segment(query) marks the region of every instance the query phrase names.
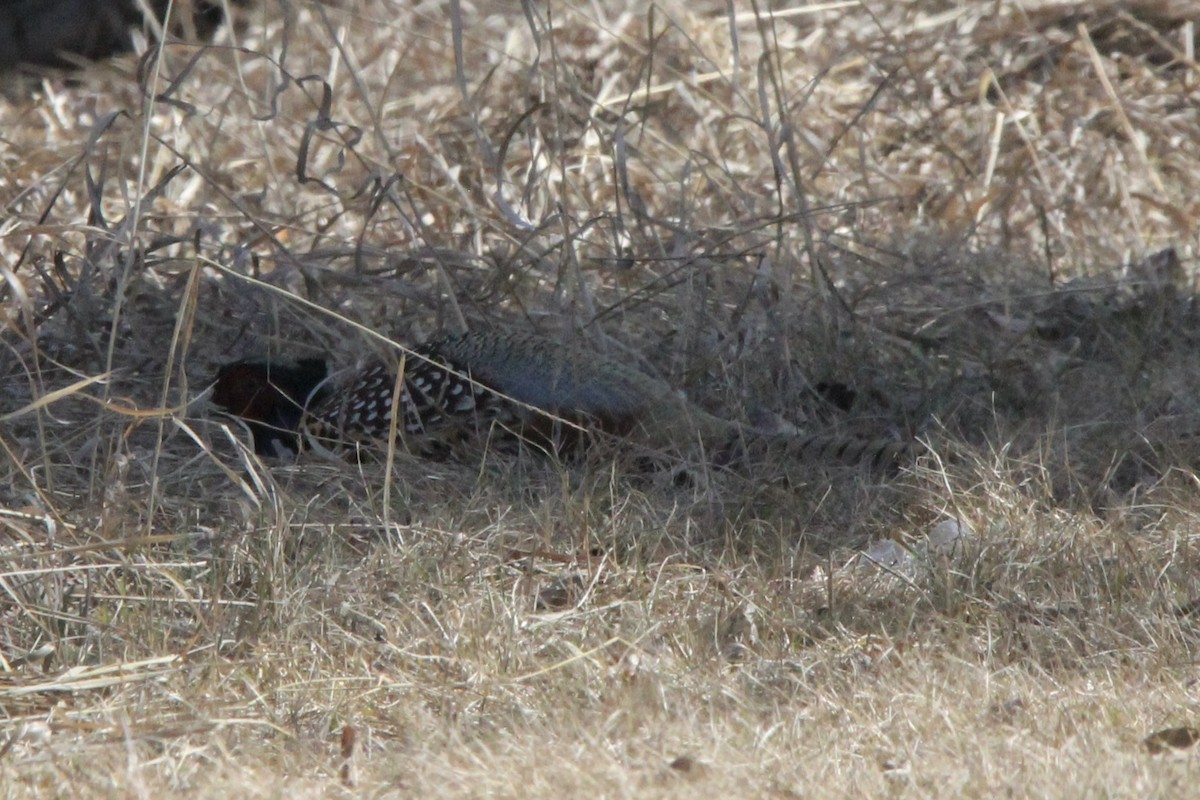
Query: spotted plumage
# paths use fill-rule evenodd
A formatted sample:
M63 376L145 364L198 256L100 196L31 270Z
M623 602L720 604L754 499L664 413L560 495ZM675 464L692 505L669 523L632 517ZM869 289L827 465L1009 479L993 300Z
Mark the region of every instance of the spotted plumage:
M376 361L342 376L335 376L327 383L327 390L319 401L309 403L304 420L305 433L331 450L385 440L392 428L392 414L398 392L401 413L395 430L403 442L420 450L496 421L504 421L504 404L484 385L470 379L467 366L441 357L426 345L403 359L404 380L397 386L395 368Z

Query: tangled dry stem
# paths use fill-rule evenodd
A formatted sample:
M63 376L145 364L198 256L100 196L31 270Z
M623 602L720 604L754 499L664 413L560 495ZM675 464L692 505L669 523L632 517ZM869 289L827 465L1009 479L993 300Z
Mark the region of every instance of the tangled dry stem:
M1138 742L1152 730L1195 723L1197 382L1194 272L1200 171L1193 30L1182 4L961 4L935 13L919 2L763 11L719 4L328 4L263 0L210 45L179 43L70 76L8 78L0 153L4 397L0 399L0 783L12 797L54 794L326 795L338 785L382 796L619 796L923 794L1172 795L1191 781L1186 760L1148 756ZM924 437L934 454L886 485L835 469L642 474L606 454L568 465L474 450L444 462L263 464L236 423L208 413L202 393L217 364L245 356L354 358L483 321L567 335L638 364L725 418ZM974 536L948 557L920 548L931 525L949 517L968 521ZM879 567L860 552L882 538L903 542L918 560Z

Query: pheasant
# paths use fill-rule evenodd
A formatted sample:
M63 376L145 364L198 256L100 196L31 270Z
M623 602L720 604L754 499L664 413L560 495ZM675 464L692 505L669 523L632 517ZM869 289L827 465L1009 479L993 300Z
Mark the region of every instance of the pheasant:
M387 440L392 427L393 402L398 393L402 413L394 428L402 442L425 453L439 444L472 435L517 438L559 453L608 434L652 450L701 448L716 460L730 460L732 454L755 452L823 464L860 464L887 469L900 463L915 450L912 443L833 436L769 433L714 416L697 407L669 385L625 363L532 334L473 332L436 338L409 353L402 362L403 380L397 386L396 371L382 363L372 363L347 375L326 378L322 361L309 358L288 369L259 362L239 362L223 367L218 374L212 399L217 406L249 423L258 453L271 455L300 450L306 442L336 450Z

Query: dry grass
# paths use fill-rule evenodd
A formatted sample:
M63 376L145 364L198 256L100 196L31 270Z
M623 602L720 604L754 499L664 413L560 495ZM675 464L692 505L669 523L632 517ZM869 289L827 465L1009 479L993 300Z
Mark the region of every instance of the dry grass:
M1158 729L1198 724L1200 379L1195 275L1200 185L1200 75L1184 4L1139 1L1096 11L1058 4L837 4L775 13L715 3L471 4L261 2L209 47L180 44L68 77L8 77L0 113L0 294L4 316L0 376L0 796L780 796L1181 796L1197 783L1191 750L1149 755L1141 740ZM247 355L355 354L482 322L555 331L638 361L728 417L780 416L803 428L926 438L933 454L894 480L787 464L644 475L609 453L569 466L477 450L444 462L262 464L236 424L208 412L203 392L217 364ZM840 382L858 393L849 410L832 409L811 387ZM971 529L948 549L926 539L955 517Z

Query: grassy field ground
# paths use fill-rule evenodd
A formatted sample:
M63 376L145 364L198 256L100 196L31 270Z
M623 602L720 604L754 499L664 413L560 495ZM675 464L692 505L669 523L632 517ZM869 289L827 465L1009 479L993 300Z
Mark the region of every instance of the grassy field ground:
M71 797L1170 797L1195 795L1200 717L1200 320L1195 281L1200 209L1200 76L1189 3L688 3L317 2L261 0L208 45L179 43L68 75L3 75L0 130L0 798ZM218 365L241 357L392 357L437 331L482 326L541 330L634 362L728 419L926 443L927 452L893 476L833 465L762 462L719 470L697 453L654 453L659 470L614 446L572 463L465 447L445 460L269 461L255 457L243 426L212 411L205 394Z

